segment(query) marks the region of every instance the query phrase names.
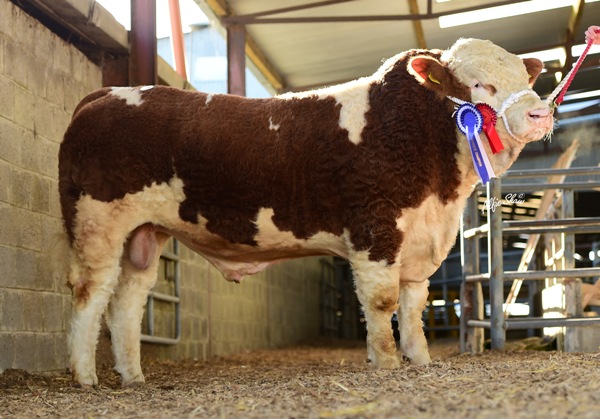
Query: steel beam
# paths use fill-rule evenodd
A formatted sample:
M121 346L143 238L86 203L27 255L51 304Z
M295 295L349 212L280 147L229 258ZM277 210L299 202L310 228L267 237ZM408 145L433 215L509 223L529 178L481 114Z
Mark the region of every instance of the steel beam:
M245 53L246 35L244 25L227 25L227 47L228 69L228 93L241 96L245 96L246 92L245 69Z
M139 85L153 85L157 84L157 50L156 27L156 5L155 0L131 0L131 32L130 37L131 41L130 54L130 84L134 86Z

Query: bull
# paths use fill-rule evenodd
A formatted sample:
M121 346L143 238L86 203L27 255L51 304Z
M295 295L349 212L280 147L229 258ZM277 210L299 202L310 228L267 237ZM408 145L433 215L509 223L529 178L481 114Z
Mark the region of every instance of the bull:
M509 168L527 143L541 139L552 131L553 113L531 88L543 66L538 59L521 59L488 41L462 38L447 50L409 50L387 60L373 75L332 87L262 99L186 91L160 86L104 88L90 94L77 106L59 151L59 194L69 251L68 283L73 291L73 314L69 339L71 369L75 380L84 387L96 386L95 349L103 312L110 330L117 371L121 374L123 387L144 383L140 362L140 326L147 294L156 282L160 251L171 235L212 263L229 280L237 282L282 260L314 255L334 255L347 259L352 266L357 294L366 318L368 358L375 368L397 368L400 364L390 324L392 313L398 311L401 353L417 366L431 362L420 318L428 296L428 279L446 257L453 244L466 200L480 179L467 136L454 119L457 106L484 104L499 113L495 129L503 148L494 154L485 140L479 152L488 157L490 168L498 176Z

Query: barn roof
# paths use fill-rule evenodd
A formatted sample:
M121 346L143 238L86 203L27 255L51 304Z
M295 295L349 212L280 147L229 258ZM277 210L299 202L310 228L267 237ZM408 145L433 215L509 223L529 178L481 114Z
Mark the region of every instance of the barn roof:
M542 96L550 94L556 84L556 72L566 73L576 58L571 59L566 51L570 51L572 45L584 44L584 33L589 25L600 25L600 0L537 0L533 1L463 0L293 0L278 2L266 0L195 0L205 11L224 25L241 24L247 28L247 53L264 77L279 91L300 90L342 82L373 73L384 59L404 50L421 47L446 49L459 37L471 37L488 39L514 53L521 54L550 50L562 51L563 59L551 59L545 62L547 70L538 81L536 88ZM505 5L534 6L537 12L440 29L439 17L466 11ZM588 57L570 89L570 94L598 91L600 76L599 55L600 47L596 47L595 54ZM598 103L591 105L577 110L578 114L597 113ZM487 12L488 16L498 16L502 9ZM549 4L564 6L542 11ZM591 98L585 97L574 100L587 102ZM600 100L598 92L592 95L592 99ZM463 15L462 22L468 21Z

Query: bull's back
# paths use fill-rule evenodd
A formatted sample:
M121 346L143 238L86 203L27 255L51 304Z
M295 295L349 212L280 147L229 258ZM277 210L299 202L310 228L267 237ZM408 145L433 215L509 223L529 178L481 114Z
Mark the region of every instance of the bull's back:
M186 221L197 222L198 213L208 219L215 230L219 230L217 219L240 219L247 225L243 238L238 237L234 240L252 244L255 230L251 224L260 208L277 208L276 212L287 229L292 229L292 224L305 235L313 234L319 228L299 218L299 214L323 214L322 208L316 208L339 182L331 173L334 169L330 155L339 152L339 143L347 143L347 134L337 126L339 114L334 103L326 101L268 99L249 99L227 95L213 95L157 86L144 90L132 88L102 89L87 96L78 106L61 145L59 160L59 184L64 220L69 231L75 214L75 204L80 195L88 195L97 200L109 202L140 191L146 186L168 182L176 176L183 181L186 198L180 209L180 217ZM232 240L225 231L214 231ZM319 184L323 197L315 189L315 184Z

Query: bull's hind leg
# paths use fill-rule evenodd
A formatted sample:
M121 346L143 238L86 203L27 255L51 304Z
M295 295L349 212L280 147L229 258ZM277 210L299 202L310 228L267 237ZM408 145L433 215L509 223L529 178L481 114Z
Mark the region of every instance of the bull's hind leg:
M364 312L367 328L367 343L369 360L374 367L390 369L398 367L400 363L396 353L396 346L391 325L391 318L398 306L399 274L397 269L386 265L382 262L375 262L355 259L352 263L355 280L357 295Z
M115 287L120 270L120 260L124 241L126 236L113 231L109 231L104 223L99 223L91 219L86 219L81 222L73 243L70 261L70 269L68 281L73 290L73 301L71 327L69 335L70 364L74 380L84 387L96 386L98 382L95 365L95 354L101 319Z
M149 291L155 285L157 278L157 273L161 251L169 236L162 233L158 233L149 225L144 225L134 231L126 248L122 260L122 270L117 287L110 301L106 319L111 332L112 347L115 359L115 369L121 374L123 387L139 385L145 382L140 363L140 346L141 324L145 305Z
M400 336L400 346L404 357L408 358L413 365L425 365L431 362L427 344L423 329L422 315L428 296L428 286L429 282L427 280L422 282L404 282L400 283L399 305L398 318L398 325Z

